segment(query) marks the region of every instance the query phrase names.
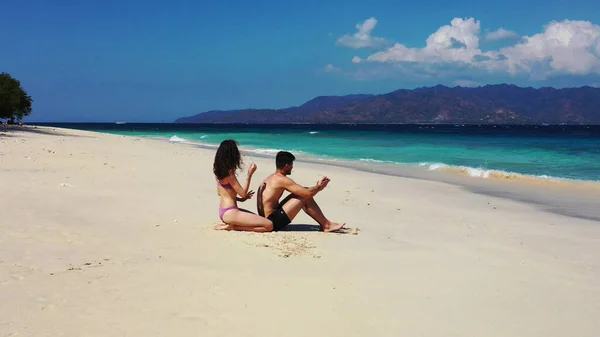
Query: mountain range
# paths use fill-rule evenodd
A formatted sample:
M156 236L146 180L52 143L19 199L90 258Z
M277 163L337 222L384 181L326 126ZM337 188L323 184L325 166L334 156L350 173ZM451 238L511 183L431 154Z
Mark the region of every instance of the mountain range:
M448 87L442 85L412 89L402 89L384 94L374 95L364 94L340 96L319 96L299 106L282 109L269 109L215 110L177 119L174 123L382 123L419 123L520 124L600 124L600 88L589 87L567 88L558 89L549 87L537 88L500 84L475 87Z

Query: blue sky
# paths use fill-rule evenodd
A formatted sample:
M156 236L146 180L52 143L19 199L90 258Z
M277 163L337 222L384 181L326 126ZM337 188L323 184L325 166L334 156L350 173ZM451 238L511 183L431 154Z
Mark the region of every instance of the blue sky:
M0 70L17 77L35 101L33 114L25 121L125 121L170 122L177 118L209 110L248 108L279 108L298 105L316 96L358 93L383 93L398 89L440 84L472 86L505 82L526 86L600 86L600 2L596 1L436 1L404 3L388 1L223 1L215 2L132 0L128 1L20 0L4 2L0 8L3 21Z

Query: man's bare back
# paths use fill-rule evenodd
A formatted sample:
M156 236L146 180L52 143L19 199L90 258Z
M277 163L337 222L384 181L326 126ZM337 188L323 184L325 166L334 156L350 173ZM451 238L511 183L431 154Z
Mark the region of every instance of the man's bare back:
M260 185L258 192L261 197L257 199L257 203L259 215L266 217L268 217L279 204L279 201L286 190L282 182L283 178L284 179L292 180L282 175L277 173L272 173L263 180Z

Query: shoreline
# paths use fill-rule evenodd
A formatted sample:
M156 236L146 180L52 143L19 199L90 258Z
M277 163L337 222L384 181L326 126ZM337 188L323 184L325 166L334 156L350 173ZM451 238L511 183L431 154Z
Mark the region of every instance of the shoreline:
M476 179L484 179L508 181L525 181L535 183L549 184L588 188L600 190L600 180L590 180L542 175L536 175L492 169L452 165L441 163L419 163L385 162L368 159L355 159L335 158L298 151L288 150L294 153L301 153L302 157L298 156L302 162L330 165L365 170L376 173L392 175L402 177L408 177L406 172L411 172L410 177L426 177L425 171L430 172L437 172L454 175L459 175ZM178 136L171 137L135 136L169 142L191 145L199 148L215 150L218 144L186 140ZM240 145L240 150L249 155L265 158L272 158L265 154L267 150L247 145ZM276 150L268 149L268 152L275 154ZM175 141L171 139L177 137Z
M552 174L546 173L540 168L537 173L529 173L511 170L454 164L435 160L419 162L406 162L384 161L366 158L347 159L342 157L331 157L324 155L303 152L303 157L308 158L306 162L313 162L317 163L324 162L334 165L342 165L347 166L354 165L362 168L364 163L374 163L371 170L376 173L379 165L391 165L383 172L387 174L394 171L391 166L396 165L399 172L414 170L409 174L414 175L420 172L414 167L423 168L429 171L437 171L468 176L475 178L506 180L538 180L544 183L561 184L565 183L570 184L587 185L600 189L600 176L595 179L563 176L559 174ZM174 137L180 140L205 148L216 148L217 144L205 142L201 139L187 140L184 131L184 135L173 133ZM186 125L208 127L214 124L141 123L131 123L145 126L140 129L156 124L168 128L171 124L175 126ZM600 125L538 125L542 128L553 127L565 128L574 127L578 129L600 127ZM157 136L149 135L150 130L142 131L138 130L142 135L128 134L132 136L165 140L169 140L169 136ZM495 125L475 124L471 127L481 127L489 126L495 128L517 128L521 126L529 129L530 125ZM97 132L116 134L122 134L115 129L113 123L95 123L106 126L105 130L97 130ZM258 154L257 150L273 152L273 149L263 149L259 147L241 144L242 147ZM330 124L315 124L314 133L329 130ZM232 127L246 126L250 128L254 126L267 126L271 124L231 124ZM453 128L457 124L452 123L448 124L433 124L442 128L448 127ZM67 125L85 125L94 123L63 123ZM51 125L55 124L60 128L60 123L41 123ZM419 126L423 124L406 124L406 126ZM230 124L215 124L221 127L226 126ZM389 124L375 124L374 125L386 126ZM341 124L333 124L335 131L335 127ZM76 130L88 130L84 129L72 128ZM175 132L184 130L172 130ZM305 126L303 123L298 126ZM122 130L128 133L130 131Z

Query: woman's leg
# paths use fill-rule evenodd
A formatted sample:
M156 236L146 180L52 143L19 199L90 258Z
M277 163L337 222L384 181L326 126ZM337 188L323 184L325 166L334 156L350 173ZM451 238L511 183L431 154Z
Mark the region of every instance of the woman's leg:
M245 231L263 232L267 232L272 231L273 227L273 223L268 219L248 211L244 211L237 209L233 209L226 211L223 215L223 222L227 224L229 228L222 228L225 229L229 229Z

